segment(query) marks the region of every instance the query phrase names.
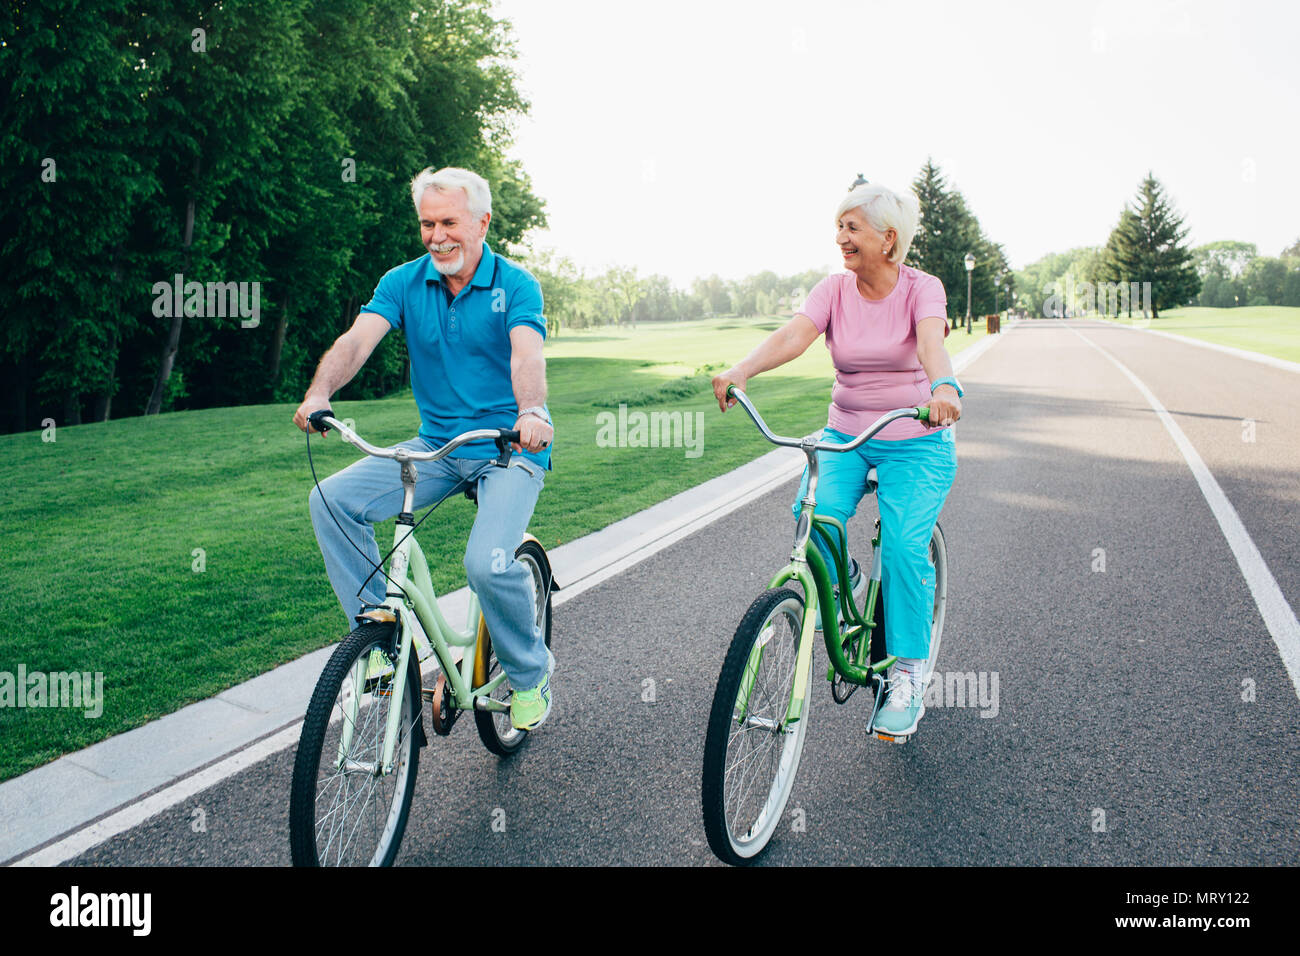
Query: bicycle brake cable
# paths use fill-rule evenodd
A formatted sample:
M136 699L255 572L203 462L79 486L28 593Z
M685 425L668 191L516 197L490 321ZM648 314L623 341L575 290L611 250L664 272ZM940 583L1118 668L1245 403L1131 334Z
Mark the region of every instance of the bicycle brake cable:
M404 597L410 597L383 569L382 562L377 566L362 549L350 538L334 513L321 489L320 482L316 474L310 447L310 428L306 431L307 453L310 468L316 489L328 513L344 538L373 569L358 591L356 597L361 598L365 586L376 571L382 573L389 583L398 588Z
M320 487L320 483L315 471L310 448L310 429L306 434L309 465L316 488L327 511L343 536L373 569L363 581L355 597L359 598L363 595L365 588L376 572L382 573L387 582L397 588L405 599L409 599L409 594L395 582L391 576L384 570L383 565L431 513L448 498L462 491L473 481L477 481L485 469L481 470L470 478L463 478L449 491L429 508L400 540L396 542L390 551L381 558L379 564L375 564L363 550L349 537L334 513Z

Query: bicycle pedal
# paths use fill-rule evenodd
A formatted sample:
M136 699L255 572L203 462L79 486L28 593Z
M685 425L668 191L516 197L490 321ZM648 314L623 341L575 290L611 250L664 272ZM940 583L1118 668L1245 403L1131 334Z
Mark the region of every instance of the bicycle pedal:
M911 739L911 735L899 736L893 736L882 733L878 731L871 731L876 738L883 741L901 745L906 743Z

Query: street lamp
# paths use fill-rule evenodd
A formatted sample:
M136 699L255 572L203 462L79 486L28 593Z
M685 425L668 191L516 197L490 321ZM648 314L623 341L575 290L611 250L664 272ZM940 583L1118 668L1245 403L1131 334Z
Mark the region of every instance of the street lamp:
M966 315L966 330L968 335L972 334L971 321L971 303L972 275L975 267L976 259L972 253L967 253L964 259L964 263L968 276L968 295Z

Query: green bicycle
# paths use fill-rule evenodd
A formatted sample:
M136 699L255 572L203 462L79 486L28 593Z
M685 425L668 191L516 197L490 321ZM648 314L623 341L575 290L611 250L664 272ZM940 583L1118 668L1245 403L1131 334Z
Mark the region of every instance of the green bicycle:
M705 829L710 847L721 860L736 865L752 862L767 846L779 824L792 790L806 736L811 699L808 689L818 615L830 662L827 675L833 699L843 705L860 686L870 688L874 698L867 728L872 727L884 696L887 669L896 661L885 649L880 522L876 521L871 572L861 613L852 598L846 530L836 518L816 514L817 451L842 452L854 450L891 422L905 417L928 421L927 407L895 409L846 445L819 441L817 436L790 438L773 435L744 392L733 385L726 392L743 407L769 442L802 450L808 461L808 483L796 529L790 563L773 577L766 591L753 602L739 624L725 658L712 703L705 744L701 794ZM936 581L930 651L924 680L929 683L940 648L946 605L947 552L942 530L936 522L929 547ZM819 534L834 565L828 568L820 549L808 546L812 534ZM868 474L868 493L876 491L875 468ZM842 623L836 602L843 595ZM908 738L876 737L902 743ZM793 580L800 589L782 586Z
M400 461L404 498L386 576L389 596L385 604L365 610L358 624L333 653L319 679L306 712L295 761L290 802L290 837L293 865L391 865L398 852L411 807L417 775L419 748L427 746L422 717L423 700L429 700L434 733L448 735L461 712L472 711L480 738L489 751L505 758L524 744L528 732L514 728L510 719L510 688L495 655L477 596L471 592L465 630L454 628L440 610L425 557L413 535L415 524L412 511L417 473L413 462L438 460L471 441L495 440L501 456L493 464L512 468L509 443L519 439L518 431L483 429L465 432L433 452L371 446L327 409L309 416L316 431L335 428L345 440L370 455ZM514 556L530 570L537 626L551 646L551 593L556 589L547 552L535 537L526 534ZM423 688L419 660L435 657L439 671L433 688ZM458 662L452 648L463 652ZM474 499L473 484L465 492Z

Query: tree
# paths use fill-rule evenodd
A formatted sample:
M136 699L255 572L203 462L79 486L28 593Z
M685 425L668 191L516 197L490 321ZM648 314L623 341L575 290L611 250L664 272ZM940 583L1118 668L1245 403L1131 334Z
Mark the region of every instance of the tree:
M1099 285L1105 283L1119 286L1119 304L1126 304L1128 317L1132 316L1135 296L1131 294L1133 277L1142 273L1143 266L1139 248L1141 240L1138 218L1126 205L1120 215L1119 221L1110 234L1101 254L1096 261L1092 280ZM1109 303L1101 305L1102 311L1109 313ZM1139 295L1138 304L1142 301Z
M91 399L93 419L107 418L119 383L118 354L135 318L124 302L141 280L139 263L128 248L134 207L156 188L152 159L133 148L147 115L134 52L129 45L132 3L105 0L91 16L38 4L6 4L0 18L0 86L10 90L0 103L0 189L7 198L0 212L0 288L7 309L0 344L0 379L4 379L5 430L21 430L41 417L28 410L33 398L68 424L80 423L85 400Z
M1183 243L1188 233L1181 217L1167 199L1162 186L1150 171L1141 184L1132 207L1125 206L1107 244L1104 270L1113 281L1129 284L1134 282L1149 283L1152 318L1157 318L1159 310L1189 303L1200 292L1201 281L1192 263L1192 251Z
M507 157L514 122L527 108L511 66L514 50L508 24L494 18L490 0L102 0L95 4L11 3L0 9L0 80L9 93L0 100L0 186L9 200L0 211L0 290L8 309L0 340L5 430L29 428L51 413L62 423L168 409L291 399L302 393L322 352L352 321L385 270L423 254L407 184L423 166L461 165L480 171L493 187L492 248L511 256L530 230L545 224L544 207L519 163ZM173 309L156 316L153 286L181 273L187 281L259 284L260 322ZM345 397L384 395L410 378L402 337L387 336L348 387ZM578 285L592 314L590 283Z
M1258 254L1256 244L1236 241L1219 241L1199 246L1192 251L1192 261L1198 275L1203 279L1212 273L1222 279L1239 276L1249 264Z
M907 258L909 264L940 279L948 296L949 315L964 316L967 305L967 275L964 260L967 253L975 255L976 267L970 277L970 306L972 316L989 312L1007 299L1006 287L1015 288L1015 281L1002 247L984 235L977 219L969 210L961 193L950 188L933 159L928 159L911 185L920 203L920 219Z

